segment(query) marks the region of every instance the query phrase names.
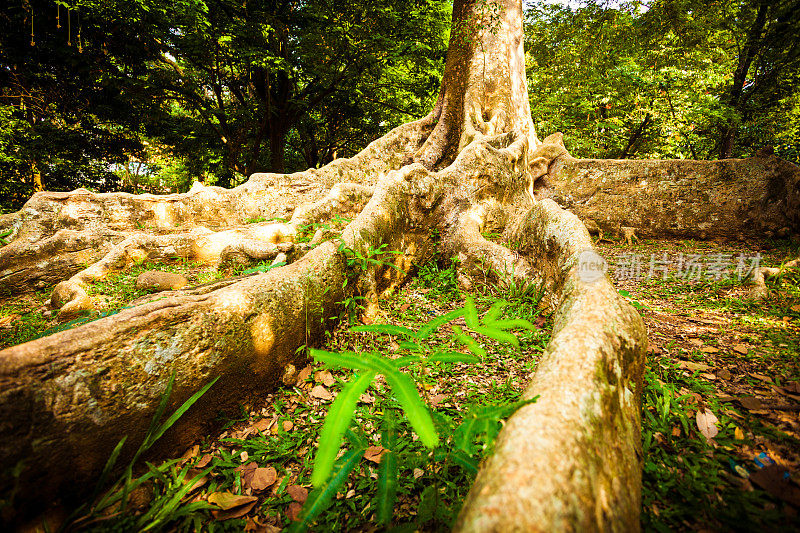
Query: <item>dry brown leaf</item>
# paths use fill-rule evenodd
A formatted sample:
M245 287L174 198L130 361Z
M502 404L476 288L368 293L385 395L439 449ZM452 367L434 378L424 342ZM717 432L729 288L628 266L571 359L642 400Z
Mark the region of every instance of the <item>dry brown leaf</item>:
M697 371L698 372L704 372L712 368L711 366L703 363L699 363L690 361L681 361L678 366L681 368L686 369L693 372Z
M373 462L377 464L381 461L383 454L387 451L382 446L378 445L379 446L369 446L366 450L364 454L364 458L369 461Z
M250 481L255 471L258 466L256 462L252 462L235 468L234 471L237 471L241 473L241 479L244 486L249 486Z
M772 383L772 379L769 377L760 373L750 372L749 375L761 381L763 381L767 383Z
M449 397L445 394L439 394L434 396L429 399L429 402L432 407L436 407L437 406Z
M745 436L743 430L737 426L734 431L734 438L737 440L744 440Z
M187 473L183 481L184 486L189 483L197 476L202 472L202 469L196 468L190 468ZM208 476L206 475L194 481L189 489L187 494L193 492L205 484L208 480Z
M308 379L311 375L313 372L313 368L310 366L306 366L299 372L298 377L298 382L302 382L308 380Z
M187 449L181 457L183 461L196 457L199 453L200 447L197 443L191 447Z
M771 464L750 474L748 479L772 495L795 506L800 506L800 489L784 476L786 469L776 464Z
M796 312L800 312L800 304L796 304L791 307L791 310Z
M410 304L408 303L404 303L399 308L401 312L405 312L410 306Z
M305 502L308 496L308 490L302 486L296 485L291 485L286 488L286 491L292 499L301 504Z
M359 400L362 403L370 404L374 404L375 400L375 397L367 393L365 393L360 395Z
M701 348L700 347L700 351L704 353L712 354L720 352L719 348L718 348L711 346L705 346Z
M762 402L756 398L751 396L745 396L738 399L739 403L744 407L749 410L758 410L763 408Z
M302 505L297 502L291 502L287 508L286 513L288 519L293 522L299 520L299 515L302 509Z
M277 479L277 473L275 468L271 467L260 467L255 469L255 470L249 484L250 487L258 491L263 490L274 484Z
M696 424L701 433L709 440L713 439L718 433L718 429L716 425L718 421L717 417L709 410L698 410L696 417Z
M310 393L312 397L325 400L329 400L333 398L333 396L323 385L317 385L313 387Z
M323 383L325 386L329 387L333 386L336 382L336 380L329 370L323 370L315 373L314 377L314 381Z
M732 345L732 350L743 355L747 355L749 351L749 347L745 344L737 344L733 346Z
M257 503L257 500L255 500L237 507L226 510L213 510L212 515L216 521L221 521L239 518L249 513ZM248 497L252 499L256 497Z
M681 433L681 429L680 426L674 426L672 430L672 436L676 437L680 437Z
M414 468L413 471L413 475L414 479L418 479L424 475L424 471L422 469L418 468Z
M223 510L229 510L255 501L258 499L253 496L246 496L236 495L229 492L214 492L208 496L207 501L218 506Z
M288 432L292 430L294 426L293 422L289 420L285 420L282 424L283 429Z
M20 317L20 315L16 314L12 314L10 315L5 315L7 316L0 317L0 327L4 328L10 326L14 321Z
M247 461L249 459L249 455L247 451L242 451L240 454L240 458L243 463Z
M718 377L725 380L729 380L733 377L732 376L731 372L726 369L720 369L716 371L717 378Z
M211 461L213 457L211 454L205 454L198 462L195 466L197 468L202 469L206 467Z
M800 394L800 382L790 382L792 383L788 383L783 386L783 390L787 393L792 394Z
M275 419L262 418L251 426L251 429L258 432L263 432L267 430L275 423Z

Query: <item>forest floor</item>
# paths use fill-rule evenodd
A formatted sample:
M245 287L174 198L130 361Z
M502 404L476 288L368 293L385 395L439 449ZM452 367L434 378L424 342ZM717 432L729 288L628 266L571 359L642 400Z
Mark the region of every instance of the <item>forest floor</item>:
M763 266L776 266L799 255L799 247L784 241L735 245L693 241L648 241L631 245L603 241L597 249L609 262L609 274L620 291L642 315L648 330L649 347L643 399L643 529L648 530L775 530L800 526L800 274L794 271L770 283L770 297L761 303L749 299L746 275L757 260ZM491 451L490 438L483 434L463 455L453 446L459 424L482 407L517 401L549 338L552 321L540 313L535 287L502 287L489 282L476 284L472 294L481 315L497 300L509 301L504 317L527 319L537 327L518 333L520 348L481 339L488 353L478 364L434 363L410 365L407 369L432 412L444 444L431 453L418 442L381 378L360 397L355 414L358 428L346 435L349 447L367 446L365 454L313 529L321 531L374 531L381 511L381 466L389 426L396 428L398 478L392 523L406 530L448 530L472 481L477 459ZM278 531L299 514L309 495L313 453L328 408L351 374L313 363L284 377L285 386L220 419L221 432L188 446L184 455L142 471L147 480L132 491L126 514L113 506L90 515L81 525L91 528L141 528L154 523L182 529ZM433 318L463 305L466 294L459 289L452 264L440 257L421 266L413 281L380 302L382 321L418 330ZM64 327L48 314L45 293L0 301L0 349ZM179 262L142 265L127 273L114 274L90 288L100 313L111 313L145 294L134 287L137 273L153 268L182 272L193 285L217 279L217 272L198 264ZM346 301L348 314L326 340L324 349L336 352L374 352L395 359L406 350L397 337L349 330L359 315L359 300ZM431 349L457 350L447 325L426 341ZM390 412L398 421L387 425ZM463 317L450 325L463 325Z

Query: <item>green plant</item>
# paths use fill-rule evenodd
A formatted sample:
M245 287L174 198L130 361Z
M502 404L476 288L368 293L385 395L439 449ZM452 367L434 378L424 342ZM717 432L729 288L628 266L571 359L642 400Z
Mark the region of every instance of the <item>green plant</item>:
M378 374L382 374L395 399L387 407L381 423L380 440L385 451L378 470L376 505L379 524L387 526L392 519L398 479L398 426L394 413L402 413L426 449L432 450L434 459L449 458L453 463L473 473L477 472L478 461L475 456L491 447L499 429L501 420L534 399L492 406L477 406L457 425L446 415L431 412L419 394L411 376L400 370L407 367L414 369L453 363L478 363L487 353L476 339L465 333L461 327L453 325L449 343L433 342L434 335L441 326L463 316L468 328L497 342L519 347L518 338L507 330L520 328L532 330L536 327L526 320L501 318L507 302L496 302L480 319L473 299L467 298L464 307L432 319L417 330L390 324L379 324L354 327L350 331L396 336L402 339L398 344L403 355L395 359L388 359L375 352L332 352L314 349L310 350L312 357L331 366L349 368L357 371L332 404L323 424L311 479L315 488L304 508L300 521L292 526L292 531L305 531L330 503L351 472L359 463L369 441L350 428L360 398L372 384ZM431 505L435 509L436 493L426 489L421 496L418 524L432 514ZM465 345L472 354L459 353L450 349L451 344ZM336 460L345 437L351 448Z

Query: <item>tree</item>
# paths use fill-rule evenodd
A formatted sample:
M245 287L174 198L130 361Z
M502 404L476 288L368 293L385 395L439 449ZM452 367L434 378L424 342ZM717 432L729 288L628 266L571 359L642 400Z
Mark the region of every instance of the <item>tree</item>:
M217 375L220 379L171 434L174 440L198 433L207 414L271 383L304 356L297 347L316 343L348 295L365 295L368 313L383 292L396 286L434 243L428 233L433 228L445 253L459 257L465 283L472 271L488 272L513 283L542 283L558 316L551 343L525 396L542 396L512 416L471 492L456 528L463 530L555 529L636 529L640 504L639 401L646 343L642 320L603 276L593 275L598 261L585 225L546 196L560 197L579 214L595 209L605 217L597 222L614 227L638 225L643 234L726 235L740 231L754 236L777 223L796 231L800 201L800 172L773 157L727 162L582 160L571 158L557 133L540 142L533 127L526 84L521 1L455 0L445 69L437 102L427 117L398 127L351 158L292 175L256 174L234 190L195 184L189 193L162 197L88 193L37 193L20 212L0 216L0 229L11 243L0 249L3 287L12 292L57 283L51 302L67 316L91 305L84 285L143 257L187 256L231 266L284 255L291 264L260 274L230 279L156 297L117 314L0 352L0 456L4 465L23 465L2 480L5 495L16 485L19 499L74 486L72 481L96 474L122 434L139 441L173 370L176 374L173 401L180 403ZM293 241L292 235L335 214L354 217L338 238L310 247ZM349 270L347 255L368 256L383 248L402 252ZM504 233L507 246L486 239L480 232L488 227ZM242 224L252 217L289 218L289 223ZM715 183L710 191L684 183Z

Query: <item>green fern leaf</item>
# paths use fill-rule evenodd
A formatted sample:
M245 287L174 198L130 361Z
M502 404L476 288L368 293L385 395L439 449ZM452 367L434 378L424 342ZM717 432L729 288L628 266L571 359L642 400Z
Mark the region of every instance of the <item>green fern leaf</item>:
M316 487L320 487L329 477L342 442L342 438L352 419L358 399L371 383L375 376L375 372L368 372L355 377L347 384L331 406L323 424L311 479L312 484Z

